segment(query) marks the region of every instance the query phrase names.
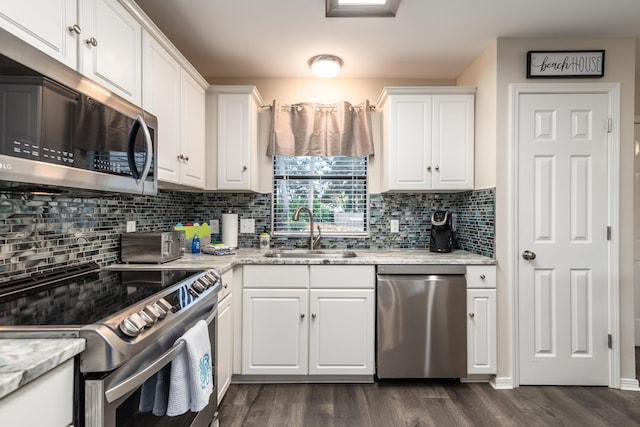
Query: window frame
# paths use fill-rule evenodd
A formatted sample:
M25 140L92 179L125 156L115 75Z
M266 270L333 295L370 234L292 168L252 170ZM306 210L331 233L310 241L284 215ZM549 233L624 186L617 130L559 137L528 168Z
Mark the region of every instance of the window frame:
M365 213L363 218L364 224L364 230L356 232L351 231L347 232L331 232L327 231L322 228L322 222L315 221L316 230L314 230L314 236L317 236L317 226L321 225L322 237L335 238L369 238L371 229L370 218L370 194L369 190L370 168L370 156L361 156L365 158L365 175L362 177L355 177L352 175L325 175L324 177L320 175L278 175L275 172L275 164L277 155L273 155L271 161L272 182L271 183L272 190L271 207L271 235L275 237L298 238L310 236L309 230L299 231L281 231L276 230L276 202L277 198L276 181L284 176L288 179L297 179L313 181L338 181L351 180L364 181L364 205ZM349 156L299 156L302 157L347 157Z

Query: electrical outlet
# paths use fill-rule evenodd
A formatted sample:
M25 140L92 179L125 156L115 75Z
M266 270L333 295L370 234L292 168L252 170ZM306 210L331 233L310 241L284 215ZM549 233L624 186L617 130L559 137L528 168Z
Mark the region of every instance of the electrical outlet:
M127 221L126 224L126 232L135 232L136 230L136 221L134 220L130 221Z
M211 234L220 234L219 221L218 219L211 219L210 222Z
M390 220L390 232L393 233L398 233L399 231L399 220Z
M247 234L251 233L251 234L255 233L255 220L253 219L241 219L240 222L240 233L247 233Z

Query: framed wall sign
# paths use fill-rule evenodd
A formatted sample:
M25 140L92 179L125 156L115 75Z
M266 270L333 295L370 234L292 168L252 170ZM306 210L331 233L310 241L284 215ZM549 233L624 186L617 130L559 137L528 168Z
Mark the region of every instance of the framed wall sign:
M527 54L527 78L581 78L596 77L600 78L604 76L604 68L605 50L578 50L576 51L529 51Z

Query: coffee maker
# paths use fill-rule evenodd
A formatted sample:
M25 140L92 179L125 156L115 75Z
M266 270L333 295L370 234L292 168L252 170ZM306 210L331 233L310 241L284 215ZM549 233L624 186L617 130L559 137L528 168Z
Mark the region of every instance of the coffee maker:
M437 210L432 213L431 220L430 252L449 253L455 248L456 236L455 237L456 228L454 214L445 210Z

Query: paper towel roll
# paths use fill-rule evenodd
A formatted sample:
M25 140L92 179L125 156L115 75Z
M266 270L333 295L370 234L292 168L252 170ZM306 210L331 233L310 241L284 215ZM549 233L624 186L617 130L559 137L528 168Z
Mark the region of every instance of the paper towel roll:
M225 245L234 248L238 248L238 215L236 214L227 213L222 215L222 240Z

